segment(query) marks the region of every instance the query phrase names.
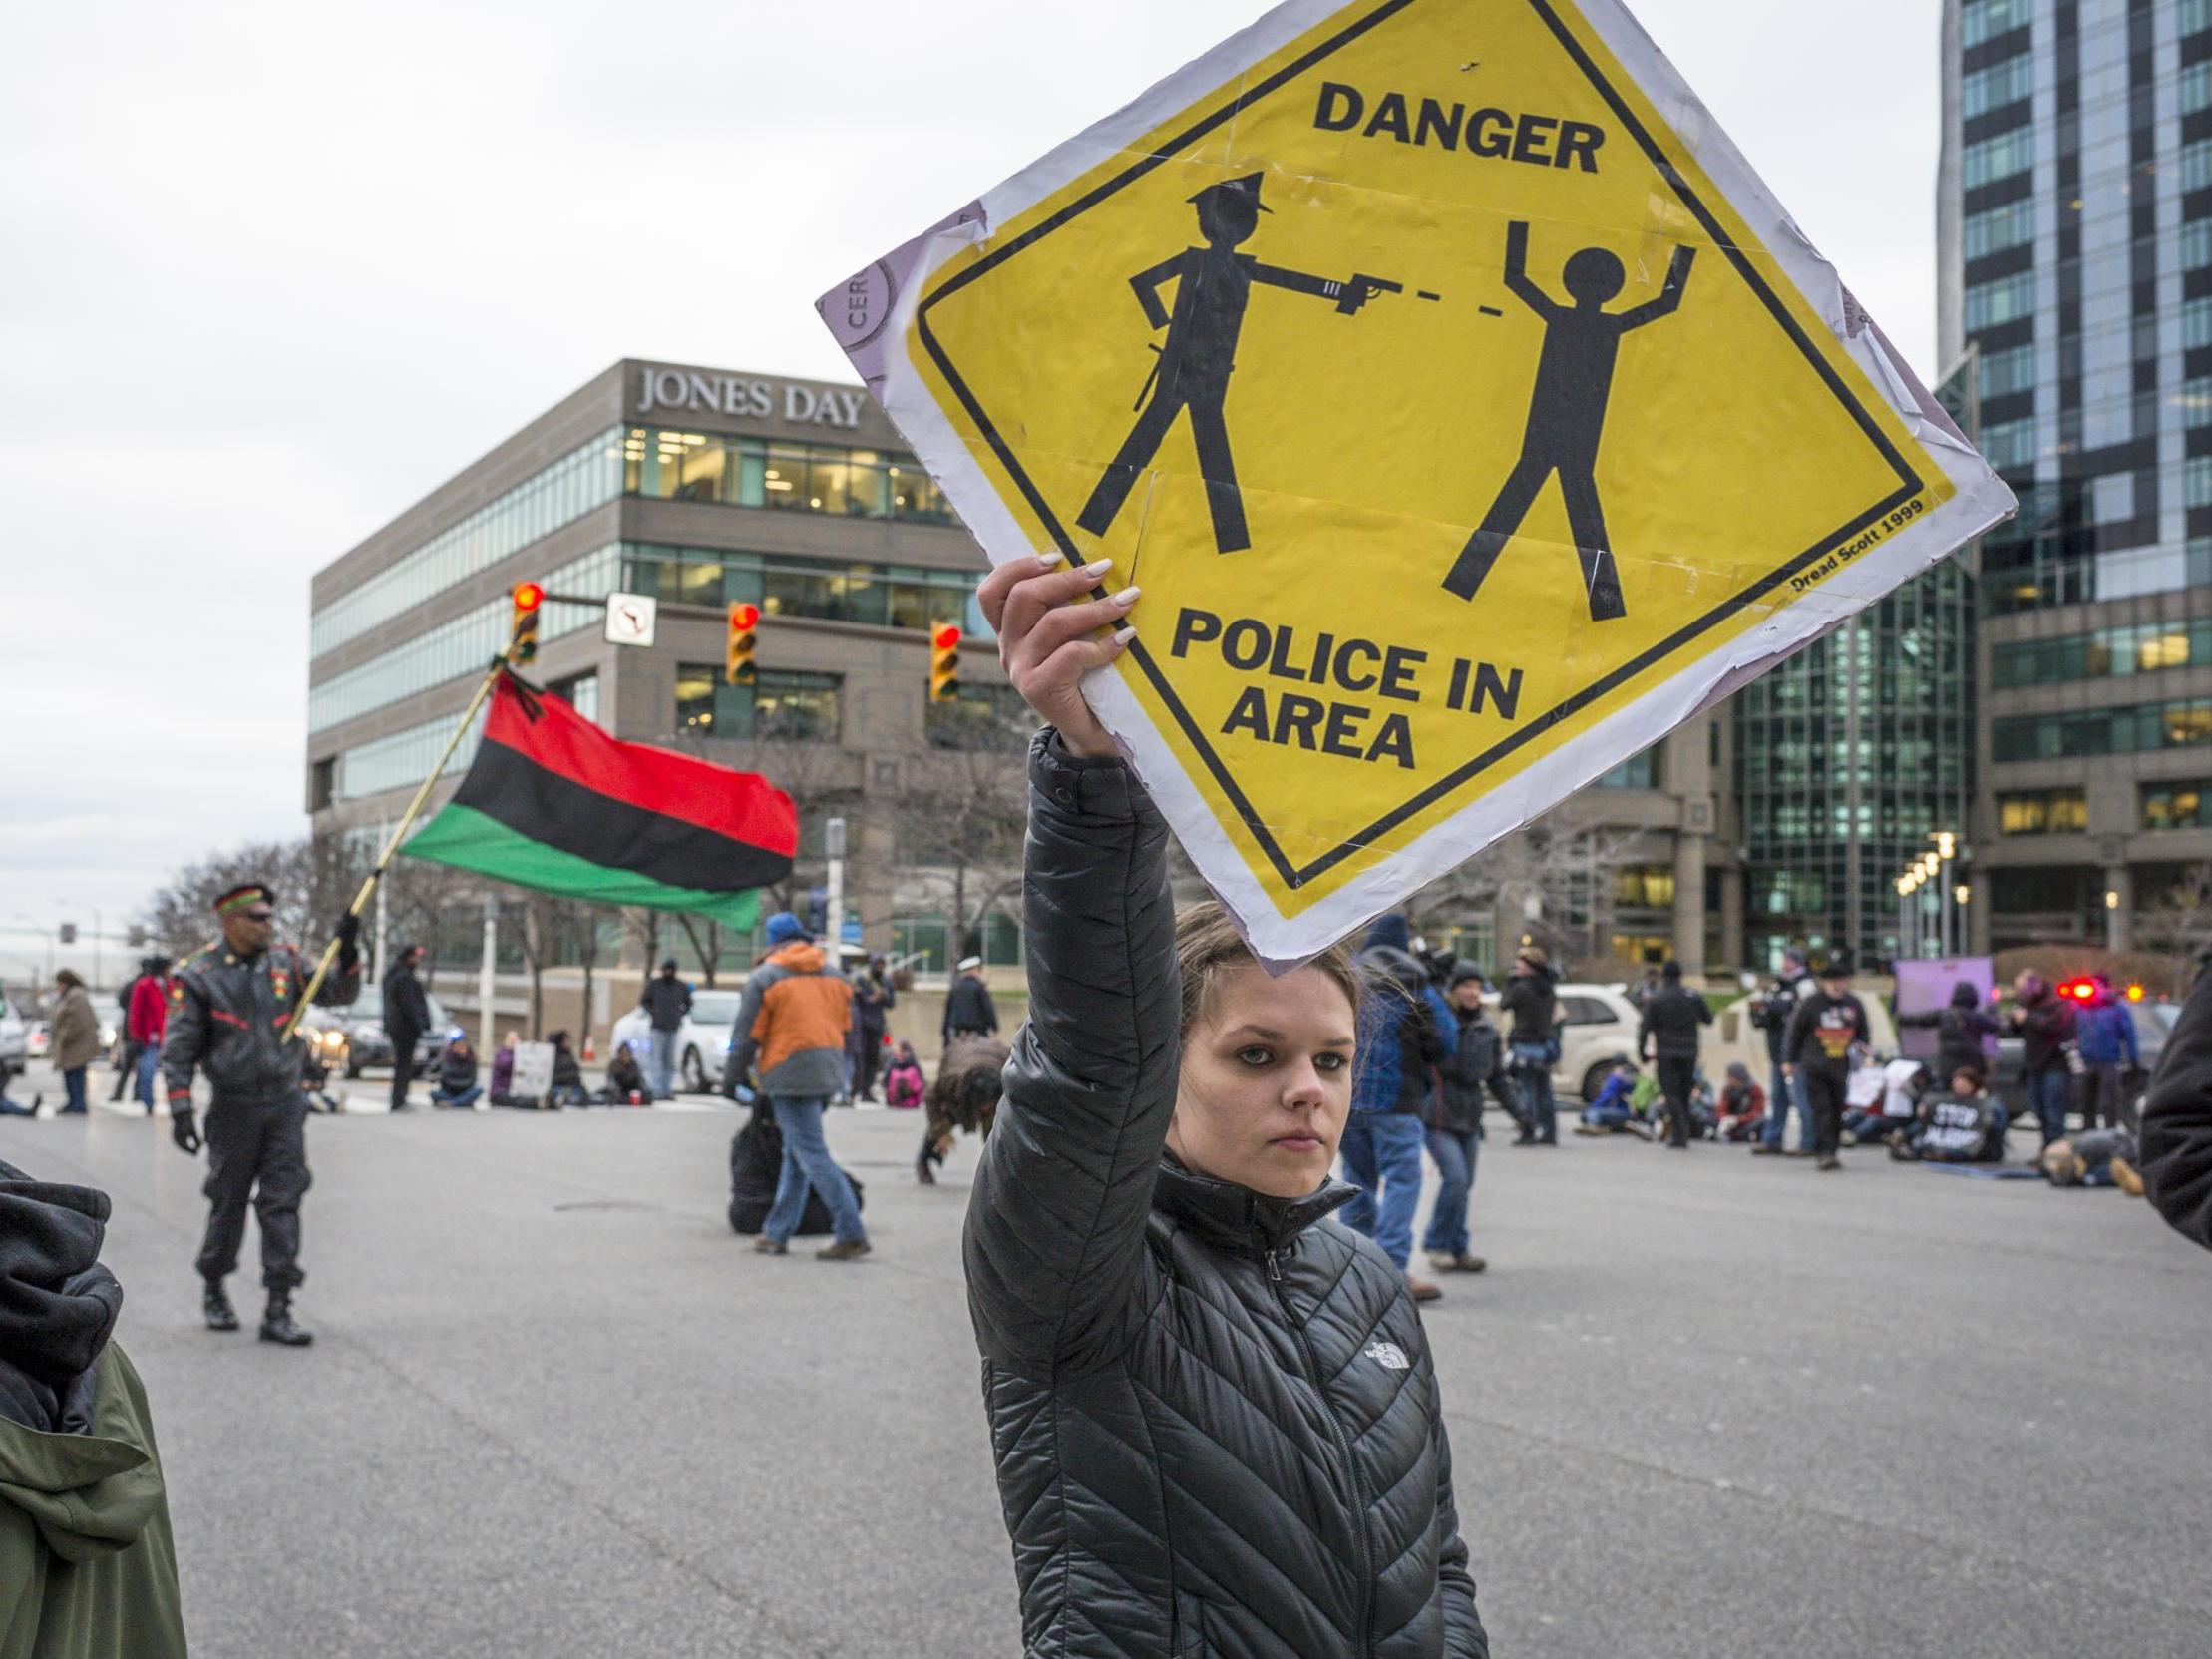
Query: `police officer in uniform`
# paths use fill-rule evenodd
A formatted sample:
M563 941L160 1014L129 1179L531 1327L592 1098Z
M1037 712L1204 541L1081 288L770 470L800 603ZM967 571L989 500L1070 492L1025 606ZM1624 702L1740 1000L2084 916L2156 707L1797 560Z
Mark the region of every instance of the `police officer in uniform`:
M313 1339L292 1320L289 1298L304 1276L298 1267L300 1201L310 1182L304 1148L303 1051L295 1031L281 1031L311 972L292 946L272 946L273 894L257 881L231 889L214 901L223 937L182 964L175 978L162 1055L176 1144L189 1155L202 1146L190 1097L193 1067L205 1073L212 1095L205 1130L210 1169L203 1189L212 1207L197 1266L204 1283L203 1314L208 1328L228 1332L239 1325L222 1283L237 1264L249 1198L258 1216L267 1307L258 1332L263 1341L302 1347ZM348 1005L359 995L358 918L348 914L339 925L340 953L314 1000L320 1005Z

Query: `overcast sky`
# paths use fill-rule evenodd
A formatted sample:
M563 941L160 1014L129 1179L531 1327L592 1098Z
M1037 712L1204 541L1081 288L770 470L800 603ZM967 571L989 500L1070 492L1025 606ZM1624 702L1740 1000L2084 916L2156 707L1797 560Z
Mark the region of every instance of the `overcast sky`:
M311 573L613 360L629 354L829 378L845 367L811 310L812 297L1258 15L1258 0L838 0L836 5L676 0L634 10L589 3L114 4L16 9L0 74L0 498L6 508L3 692L10 809L0 816L0 978L17 984L46 948L26 927L102 918L118 934L168 868L242 839L301 833L308 588ZM1642 22L1924 377L1932 378L1939 0L1866 0L1848 9L1640 0Z

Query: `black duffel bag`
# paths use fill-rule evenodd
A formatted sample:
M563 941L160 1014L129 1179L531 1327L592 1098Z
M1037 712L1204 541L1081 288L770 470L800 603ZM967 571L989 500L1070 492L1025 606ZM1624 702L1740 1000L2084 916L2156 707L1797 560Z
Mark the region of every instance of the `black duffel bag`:
M732 1193L728 1214L731 1227L740 1235L760 1234L774 1201L781 1170L783 1151L781 1133L769 1104L763 1100L754 1103L750 1118L732 1139L730 1157ZM801 1235L820 1236L833 1233L833 1220L821 1194L810 1189L797 1232ZM859 1206L866 1206L862 1181L847 1170Z

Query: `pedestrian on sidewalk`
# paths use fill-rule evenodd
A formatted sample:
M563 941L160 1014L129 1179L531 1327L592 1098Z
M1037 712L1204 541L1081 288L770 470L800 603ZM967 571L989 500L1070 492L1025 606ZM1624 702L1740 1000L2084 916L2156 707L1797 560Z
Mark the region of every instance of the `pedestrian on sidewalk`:
M876 1081L882 1060L889 1014L897 1004L897 992L888 975L885 957L880 954L871 955L864 970L853 977L856 1050L852 1092L857 1100L876 1102Z
M1438 1286L1409 1272L1413 1224L1422 1186L1422 1157L1436 1089L1436 1067L1456 1045L1457 1032L1443 1030L1427 999L1427 971L1411 953L1407 919L1392 912L1375 920L1357 962L1370 992L1360 1011L1349 1115L1342 1132L1340 1149L1346 1178L1361 1190L1342 1210L1342 1224L1373 1239L1402 1272L1416 1301L1431 1301L1443 1294Z
M151 1116L155 1107L155 1088L173 985L165 958L150 955L142 964L142 973L133 984L126 1026L134 1053L135 1096Z
M1079 676L1110 661L1127 640L1101 631L1125 615L1131 596L1086 602L1098 570L1055 571L1023 559L986 576L978 597L1012 681L1047 724L1032 742L1023 894L1029 1004L965 1217L964 1262L999 1481L1031 1652L1252 1658L1292 1654L1479 1659L1487 1650L1458 1521L1439 1384L1405 1279L1376 1245L1325 1219L1352 1195L1328 1175L1348 1108L1361 984L1340 947L1278 979L1266 974L1216 903L1173 914L1163 820L1081 698Z
M1838 1170L1841 1127L1855 1051L1864 1050L1871 1038L1864 1004L1849 990L1850 968L1839 954L1821 966L1815 991L1799 1002L1784 1039L1783 1056L1786 1077L1803 1087L1811 1111L1817 1167L1825 1171Z
M854 1260L872 1252L852 1186L831 1155L823 1131L823 1113L844 1081L847 1034L852 1022L852 986L829 968L827 956L793 914L779 911L765 926L769 953L749 978L732 1028L728 1074L734 1079L756 1074L758 1091L768 1097L784 1146L776 1198L755 1248L765 1254L782 1255L801 1220L810 1188L820 1194L832 1213L836 1238L817 1255L824 1260Z
M2075 1011L2040 974L2026 970L2015 979L2015 1004L2008 1014L2008 1027L2023 1037L2025 1078L2028 1105L2037 1119L2044 1147L2064 1137L2075 1087L2073 1066L2077 1059Z
M1815 990L1804 955L1792 947L1783 952L1781 968L1769 986L1750 999L1747 1012L1750 1024L1764 1034L1769 1060L1771 1082L1766 1120L1751 1150L1756 1155L1785 1155L1788 1125L1793 1108L1799 1122L1799 1155L1810 1153L1815 1138L1811 1114L1801 1081L1793 1076L1783 1057L1784 1043L1798 1004Z
M1509 1071L1523 1107L1523 1128L1514 1145L1558 1145L1558 1133L1551 1069L1560 1057L1556 982L1545 950L1532 944L1520 948L1501 994L1500 1013L1513 1019L1508 1035Z
M2081 1107L2085 1129L2125 1127L2132 1135L2137 1128L2134 1094L2128 1083L2130 1073L2141 1069L2140 1049L2131 1013L2105 974L2093 975L2094 999L2076 1015L2079 1057L2083 1063Z
M649 1083L654 1100L669 1100L673 1098L678 1037L694 1003L693 986L677 977L678 963L671 957L661 962L658 975L647 983L641 995L639 1006L647 1013L650 1030L650 1056Z
M1497 1095L1512 1117L1518 1112L1504 1075L1501 1038L1482 1002L1487 983L1472 963L1458 963L1452 969L1447 996L1457 1025L1456 1047L1442 1062L1437 1120L1428 1137L1428 1149L1441 1181L1422 1243L1431 1267L1440 1272L1483 1272L1487 1265L1484 1257L1470 1253L1469 1208L1484 1133L1482 1118L1486 1090Z
M962 1037L994 1037L998 1032L999 1023L994 1004L982 979L982 958L970 955L958 963L956 976L949 987L941 1027L942 1043L947 1049L955 1039Z
M408 1091L416 1070L418 1044L432 1023L427 997L416 972L426 953L423 947L403 944L382 980L382 1021L393 1049L393 1075L389 1107L394 1113L408 1109Z
M50 1049L52 1062L63 1078L66 1098L61 1110L64 1114L83 1114L89 1110L86 1082L86 1069L100 1051L99 1023L83 979L66 967L56 972L57 1003L50 1021Z
M313 1337L293 1320L290 1298L305 1276L298 1265L301 1201L311 1181L305 1153L305 1051L294 1024L282 1024L303 994L311 972L295 947L273 945L274 900L267 884L251 881L225 891L214 901L223 936L181 966L164 1040L163 1061L176 1145L189 1156L202 1147L190 1094L194 1070L204 1072L213 1095L206 1122L208 1225L196 1265L203 1282L203 1319L210 1329L228 1332L239 1326L222 1282L237 1265L249 1199L259 1224L266 1309L258 1332L262 1341L303 1348ZM337 959L314 999L318 1006L343 1007L359 997L358 918L350 913L339 919Z
M1712 1024L1712 1011L1703 996L1684 988L1680 962L1670 959L1661 968L1659 988L1645 1000L1639 1033L1639 1052L1644 1061L1656 1063L1657 1075L1666 1103L1668 1146L1684 1150L1699 1132L1692 1113L1701 1028Z
M123 1290L99 1256L111 1201L97 1189L38 1181L0 1162L0 1655L7 1659L184 1659L187 1651L165 1480L145 1386L113 1335Z

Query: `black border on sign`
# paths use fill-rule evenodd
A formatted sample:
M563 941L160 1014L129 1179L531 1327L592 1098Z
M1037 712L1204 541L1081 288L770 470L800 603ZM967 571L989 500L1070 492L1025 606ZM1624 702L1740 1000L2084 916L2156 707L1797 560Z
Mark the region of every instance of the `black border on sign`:
M1726 237L1713 214L1565 25L1550 0L1525 0L1604 100L1679 201L1693 215L1900 479L1900 489L1815 541L1810 547L1617 669L1542 714L1302 867L1290 861L1139 636L1130 653L1286 884L1295 890L1488 769L1535 738L1785 582L1923 491L1924 482L1766 284L1749 255ZM918 331L925 350L1069 563L1081 563L1076 545L928 327L930 308L1174 157L1211 131L1418 1L1383 0L1344 29L1168 140L1163 146L936 287L918 306Z

